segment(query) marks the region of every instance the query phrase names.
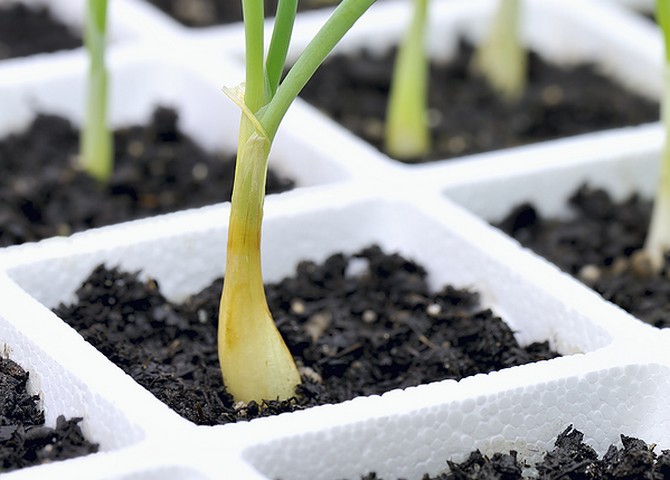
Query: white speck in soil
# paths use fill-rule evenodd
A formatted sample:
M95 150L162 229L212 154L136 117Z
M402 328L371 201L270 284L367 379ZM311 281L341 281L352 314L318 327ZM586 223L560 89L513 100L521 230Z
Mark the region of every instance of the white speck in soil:
M136 158L141 156L144 152L145 148L143 143L138 140L134 140L129 142L127 148L127 153L131 156Z
M362 318L363 322L370 324L375 322L378 318L378 316L376 312L372 310L368 309L367 309L362 313Z
M301 315L305 313L305 304L299 299L295 299L291 301L290 308L291 312L297 315Z
M562 102L564 95L562 88L556 85L548 85L542 89L541 94L541 98L543 103L547 106L554 106L559 104Z
M197 163L199 164L194 165L192 169L192 177L197 181L201 181L205 180L208 176L209 172L208 166L202 163Z
M601 275L601 271L597 266L593 265L586 265L579 270L578 276L581 280L588 284L593 283L599 279Z

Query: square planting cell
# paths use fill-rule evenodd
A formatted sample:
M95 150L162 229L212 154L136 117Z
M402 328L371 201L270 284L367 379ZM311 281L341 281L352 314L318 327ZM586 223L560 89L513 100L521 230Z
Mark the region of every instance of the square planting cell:
M661 53L656 31L648 23L621 9L608 7L605 2L545 1L523 1L522 30L521 35L524 43L549 63L568 68L587 63L614 83L650 101L649 105L612 107L622 112L647 111L639 120L623 121L619 126L657 121L658 113L655 105L661 94ZM325 102L337 97L332 115L346 121L352 129L374 145L380 146L383 113L376 113L374 105L379 104L383 111L387 101L376 93L387 88L382 86L391 77L391 69L377 65L378 61L398 44L411 14L411 2L389 2L376 5L357 23L337 47L335 53L347 57L365 51L362 67L349 69L353 72L368 71L371 78L362 80L367 86L360 89L368 95L364 100L346 97L349 79L334 79L330 77L350 68L343 62L333 62L332 72L322 68L306 88L303 97L310 97L321 112L332 110ZM577 130L560 135L552 132L561 128L553 126L545 138L505 141L494 147L491 139L498 133L483 133L483 125L467 124L470 112L482 110L480 105L485 104L488 118L493 118L493 99L480 95L471 107L457 103L469 96L467 88L432 96L428 106L433 124L443 124L433 136L435 145L442 145L445 151L426 157L432 160L457 157L573 135ZM431 1L425 47L436 64L448 64L454 58L462 40L468 43L479 42L485 33L496 3L492 1L457 1ZM296 25L295 39L291 46L290 59L295 59L325 20L324 15L306 19ZM539 117L535 129L527 125L533 119L511 120L508 112L493 124L510 126L525 134L540 131L545 123L554 118L569 118L571 114L548 110ZM543 102L549 104L552 92L569 101L576 93L579 85L556 87L558 80L553 80L541 89ZM456 97L450 107L452 111L463 108L460 120L439 120L445 118L436 106L437 97L449 97L450 93ZM232 39L225 44L239 47L228 51L243 59L242 42L229 32L221 33L220 39ZM570 126L581 125L590 112L580 112L564 123ZM620 99L625 94L615 93L602 100L607 109L613 106L612 98ZM584 128L580 133L612 128L617 124ZM602 112L600 117L611 119L615 112ZM596 94L584 95L595 99L603 87L594 88ZM535 107L524 105L522 111L536 111ZM432 84L441 85L447 80L436 79ZM353 146L362 143L359 139L350 142ZM208 39L217 36L213 33L204 37ZM583 87L586 81L577 81Z

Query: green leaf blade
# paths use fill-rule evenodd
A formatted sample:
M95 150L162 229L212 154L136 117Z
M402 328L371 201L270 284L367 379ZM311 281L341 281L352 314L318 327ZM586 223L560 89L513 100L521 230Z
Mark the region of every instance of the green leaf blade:
M275 94L283 72L290 43L298 5L298 0L279 0L275 20L272 37L268 51L266 62L266 74L269 93L271 99Z
M107 0L88 0L85 30L85 44L89 57L89 65L85 119L80 140L80 164L83 169L96 179L104 182L111 174L113 167L113 145L112 134L108 127L107 120L108 96L108 75L105 60L107 25Z
M261 120L272 140L278 129L280 122L291 104L322 62L354 24L376 0L342 0L330 17L308 45L291 68L287 75L278 88L276 93L260 116Z

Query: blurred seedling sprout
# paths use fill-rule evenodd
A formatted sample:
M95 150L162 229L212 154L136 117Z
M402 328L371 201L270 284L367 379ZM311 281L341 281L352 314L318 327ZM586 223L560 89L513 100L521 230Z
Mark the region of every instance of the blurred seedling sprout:
M498 0L499 4L492 23L487 35L477 48L473 58L473 66L474 71L484 76L495 91L502 95L510 103L516 102L524 92L527 79L527 53L520 39L521 0Z
M281 80L297 11L297 0L279 0L270 43L266 56L264 45L264 0L242 0L246 50L246 82L233 89L224 89L242 110L234 185L230 211L225 277L220 306L218 338L219 358L225 385L236 401L286 400L295 396L295 388L301 381L294 361L275 325L267 304L262 280L260 244L267 166L270 149L280 124L290 105L322 62L344 35L375 0L342 0L290 69L285 78Z
M669 144L670 136L670 0L656 0L656 19L662 31L665 49L663 79L663 95L661 103L661 119L665 134L665 138L661 161L659 182L655 197L649 229L645 243L644 250L654 270L660 271L663 265L664 256L670 249L670 148Z
M416 160L428 153L431 148L431 142L427 111L428 67L428 61L425 49L425 35L428 0L413 0L414 4L413 17L400 46L395 63L386 115L385 148L387 153L397 159L409 161Z
M81 168L93 177L100 181L105 181L111 173L113 166L113 144L112 135L107 123L108 85L108 74L105 59L107 24L107 0L88 0L85 23L84 40L89 59L89 66L87 80L86 107L84 124L80 138L80 155L79 160Z

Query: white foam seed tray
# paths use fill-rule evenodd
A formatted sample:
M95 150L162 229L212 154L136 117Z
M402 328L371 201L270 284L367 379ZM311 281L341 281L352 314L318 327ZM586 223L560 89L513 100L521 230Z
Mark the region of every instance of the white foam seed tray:
M574 423L600 453L623 432L670 449L670 416L665 405L668 389L667 333L642 324L537 257L528 253L447 198L489 218L498 214L495 206L519 197L547 194L547 211L557 210L563 187L539 188L543 165L553 169L554 178L573 179L569 168L598 180L621 190L654 185L653 160L660 150L660 129L651 126L480 156L475 160L412 168L398 167L299 103L290 113L274 148L277 166L303 175L299 182L308 187L267 199L264 245L266 279L273 281L290 272L299 258L321 259L336 251L353 251L374 242L424 263L436 288L445 283L478 289L485 304L509 321L522 342L548 339L566 357L457 381L447 381L243 424L199 428L177 416L98 353L48 310L60 301L71 300L78 284L101 260L156 277L170 298L180 299L204 286L223 271L227 205L223 205L135 222L0 251L0 339L7 353L31 372L31 389L41 394L49 425L58 414L84 417L83 430L103 451L96 455L13 472L2 478L171 479L355 478L373 469L384 477L416 479L445 469L445 459L460 460L475 447L486 453L513 448L532 462L568 424ZM150 41L113 48L111 60L114 83L112 122L117 125L145 118L157 102L164 101L184 108L183 127L207 148L234 147L234 137L211 132L211 124L234 132L238 115L217 93L220 83L235 84L241 79L236 52L206 48L210 39L237 34L212 29L199 34L178 30L179 44L165 56L155 52ZM3 115L0 132L5 133L24 127L37 110L60 113L75 121L79 120L81 79L85 64L80 55L56 59L0 65L0 104L10 106L15 115ZM553 11L558 23L584 5L579 21L563 32L562 44L580 43L586 49L565 56L595 55L596 44L633 29L622 55L635 54L638 76L626 77L633 86L659 72L659 40L620 12L592 2L529 1L531 18ZM435 2L435 21L452 13L468 25L491 1ZM394 18L407 7L391 2L376 9ZM317 14L297 26L299 36L320 22ZM594 28L592 20L606 18L616 27L607 38L605 24ZM472 192L492 193L494 200L479 204ZM347 46L367 36L365 23ZM389 32L401 31L399 21L386 22ZM612 71L624 70L615 59L608 59ZM629 178L611 171L645 172ZM652 81L646 88L652 97L659 93ZM592 27L590 37L571 38ZM536 188L522 186L528 174ZM559 164L560 154L572 160Z
M96 230L66 238L7 249L1 260L7 274L0 279L0 287L12 301L0 310L10 355L21 362L34 357L26 352L39 352L38 363L29 366L37 388L51 392L43 398L49 419L59 412L84 416L84 430L107 451L126 456L123 447L161 454L147 458L163 462L167 450L172 464L183 458L181 466L207 472L254 467L267 474L287 478L323 478L354 474L326 454L335 442L343 448L337 455L360 453L346 437L356 442L371 439L359 460L347 462L348 468L375 469L419 478L419 468L432 472L444 462L425 449L435 443L433 430L442 424L445 445L456 458L474 444L484 449L516 447L528 455L533 451L521 446L524 441L546 443L568 422L576 422L600 448L621 432L643 435L663 446L664 413L660 410L653 422L645 423L648 413L637 411L635 398L618 398L631 382L640 380L639 370L656 372L663 360L660 337L557 271L542 276L535 273L538 261L511 245L498 244L484 225L437 196L416 194L410 203L384 190L366 194L354 185L319 191L299 191L268 200L264 241L266 279L271 282L290 272L299 258L322 259L334 251L354 251L375 241L389 251L398 251L427 265L433 285L475 286L482 294L483 302L506 319L524 342L547 339L566 357L458 382L451 381L303 412L239 425L208 428L191 426L148 394L48 311L60 302L72 300L75 288L94 266L101 262L142 271L158 280L168 297L180 300L217 277L223 269L227 205ZM418 463L410 456L409 467L399 467L393 451L374 454L376 443L402 430L417 456L429 455L426 460ZM145 433L143 439L129 439L110 425L120 425L105 408L92 408L89 398L103 398ZM314 449L313 435L330 439L310 457L322 458L322 477L301 462L281 464L276 458L292 458L304 448ZM486 402L506 402L520 394L529 413L519 414L517 402L509 403L508 414L484 420L475 407L482 401L487 415L498 409ZM593 394L583 393L567 407L546 403L539 409L536 399L572 398L586 385L592 385ZM595 403L618 414L601 418L591 416ZM67 463L68 467L95 462L95 456ZM57 372L65 372L80 385L78 391ZM222 459L212 449L226 449L230 454ZM31 469L51 476L50 466ZM645 344L645 351L631 350L631 344ZM617 416L621 411L631 412L628 418ZM83 401L71 402L72 394ZM651 396L640 399L646 405Z

